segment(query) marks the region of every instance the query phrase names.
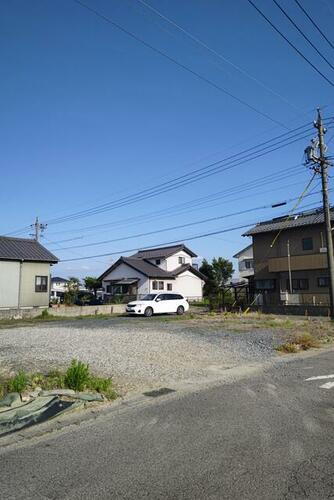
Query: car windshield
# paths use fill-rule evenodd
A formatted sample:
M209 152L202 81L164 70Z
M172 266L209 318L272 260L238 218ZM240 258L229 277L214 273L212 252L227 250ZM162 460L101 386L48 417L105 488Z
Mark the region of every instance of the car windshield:
M140 300L147 301L153 301L155 299L156 295L157 294L149 294L145 296L143 296L145 297Z

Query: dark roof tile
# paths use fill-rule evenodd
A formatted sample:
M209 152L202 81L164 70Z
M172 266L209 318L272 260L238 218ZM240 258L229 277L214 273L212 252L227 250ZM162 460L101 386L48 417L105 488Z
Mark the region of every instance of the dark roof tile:
M43 246L35 240L32 239L16 238L0 236L0 260L11 260L45 262L56 263L58 262L58 258L50 252Z
M178 244L180 245L176 245L165 247L157 248L153 248L145 250L140 250L136 253L131 256L131 258L153 259L156 258L165 258L170 256L182 250L189 254L192 257L196 257L198 256L183 244Z
M319 224L324 223L324 217L322 209L318 209L311 212L304 212L297 214L292 215L291 217L287 216L281 217L267 221L262 222L258 224L243 234L243 236L251 236L257 234L268 232L272 232L283 229L289 229L303 226ZM334 208L331 208L331 220L334 221Z

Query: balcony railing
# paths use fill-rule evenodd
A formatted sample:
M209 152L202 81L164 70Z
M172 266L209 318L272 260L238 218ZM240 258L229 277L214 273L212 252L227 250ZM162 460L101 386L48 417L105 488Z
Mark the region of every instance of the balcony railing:
M322 254L313 254L294 256L290 256L290 267L292 271L305 270L319 269L323 269L327 268L327 254ZM289 266L288 257L284 257L270 258L268 261L269 272L281 272L289 270Z

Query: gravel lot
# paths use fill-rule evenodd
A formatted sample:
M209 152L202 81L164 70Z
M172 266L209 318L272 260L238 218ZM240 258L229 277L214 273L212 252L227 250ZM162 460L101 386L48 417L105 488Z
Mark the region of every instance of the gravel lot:
M148 387L160 387L172 381L178 381L191 378L208 376L216 369L226 369L247 363L268 361L278 355L273 349L286 335L276 329L247 331L239 333L224 330L222 325L216 322L187 320L173 321L165 321L158 318L113 318L102 320L93 320L63 321L20 327L12 327L0 330L0 372L16 370L20 368L30 371L42 371L67 365L73 357L89 363L93 371L113 377L118 390L122 393L141 390Z

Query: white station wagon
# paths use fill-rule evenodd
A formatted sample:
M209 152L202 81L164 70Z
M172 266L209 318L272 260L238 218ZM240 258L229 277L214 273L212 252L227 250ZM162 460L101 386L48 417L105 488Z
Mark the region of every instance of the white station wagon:
M146 295L142 299L128 303L126 308L126 312L132 314L143 315L150 318L153 314L168 313L174 313L181 315L189 309L189 304L183 295L175 293L166 293L155 293Z

